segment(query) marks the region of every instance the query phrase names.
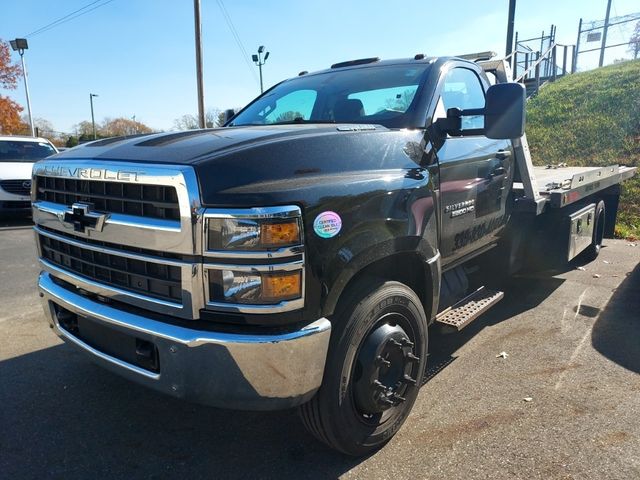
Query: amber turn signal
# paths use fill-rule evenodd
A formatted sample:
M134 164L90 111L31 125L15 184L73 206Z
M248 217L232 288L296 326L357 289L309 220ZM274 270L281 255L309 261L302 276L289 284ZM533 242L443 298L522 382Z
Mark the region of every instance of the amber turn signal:
M302 277L300 270L295 272L285 272L274 274L263 275L262 280L262 285L261 300L266 301L282 301L301 297Z
M260 243L265 246L271 246L292 245L300 243L300 231L297 219L289 222L269 223L265 223L261 224Z

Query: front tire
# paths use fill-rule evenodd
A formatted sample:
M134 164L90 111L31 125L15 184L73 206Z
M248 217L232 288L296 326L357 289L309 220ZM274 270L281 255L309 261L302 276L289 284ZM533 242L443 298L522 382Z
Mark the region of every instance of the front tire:
M331 342L322 386L313 399L299 408L303 422L308 430L321 441L346 454L360 456L378 449L391 439L400 428L410 412L418 393L425 366L427 350L427 319L420 300L413 290L399 282L378 282L365 289L364 293L351 295L335 316Z

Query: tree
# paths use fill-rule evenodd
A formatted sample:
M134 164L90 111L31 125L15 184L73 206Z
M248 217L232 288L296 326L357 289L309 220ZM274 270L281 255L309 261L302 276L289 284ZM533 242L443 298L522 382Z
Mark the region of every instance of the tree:
M51 137L55 136L57 132L55 130L53 124L49 121L41 117L36 117L32 120L34 121L34 126L37 132L37 135L44 137ZM25 127L25 134L30 134L30 130L28 125L29 121L28 116L22 115L21 119Z
M124 136L147 133L151 133L153 130L143 123L123 117L113 119L107 118L104 120L100 129L102 136L110 137L115 136Z
M224 125L225 121L225 113L224 111L220 111L217 117L216 121L216 125L217 127L221 127Z
M27 127L22 121L19 114L23 109L22 107L8 97L0 96L0 133L5 134L16 134L24 131Z
M11 134L20 132L25 127L20 118L20 113L23 109L19 104L7 97L0 95L0 133ZM17 64L11 63L11 55L7 43L0 39L0 86L4 89L16 89L18 79L21 74L21 67Z
M176 130L190 130L199 128L198 116L190 114L186 114L174 120L173 124ZM219 123L220 119L221 111L216 108L208 108L205 113L205 128L214 128L222 125Z
M628 50L633 54L633 59L637 59L640 54L640 20L636 24L634 31L631 37L629 42L629 46Z
M199 128L198 121L195 115L186 114L174 120L174 128L177 130L188 130L195 129Z
M82 137L86 136L87 138L93 135L93 129L91 121L82 121L75 125L74 124L74 129L78 136ZM98 130L99 126L97 124L96 129Z
M6 42L0 39L0 85L5 89L15 89L17 84L18 79L22 74L20 65L11 63L11 54L8 46Z
M296 120L297 118L304 119L304 115L301 113L297 111L286 111L278 115L274 121L274 123L279 123L292 122Z

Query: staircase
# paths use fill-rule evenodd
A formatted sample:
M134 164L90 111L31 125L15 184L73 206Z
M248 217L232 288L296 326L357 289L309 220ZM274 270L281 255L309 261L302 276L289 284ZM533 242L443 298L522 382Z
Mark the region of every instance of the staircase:
M512 54L505 58L512 65L513 77L513 81L524 84L528 99L537 93L541 87L575 71L574 65L575 51L575 47L556 43L552 43L546 51L542 52L536 52L529 50L515 50Z

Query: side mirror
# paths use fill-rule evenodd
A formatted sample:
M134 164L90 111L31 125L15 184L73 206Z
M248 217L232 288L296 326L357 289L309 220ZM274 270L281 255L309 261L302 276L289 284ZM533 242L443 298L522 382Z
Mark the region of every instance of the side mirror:
M234 109L226 109L224 112L223 117L223 121L225 126L233 117L234 117L235 113Z
M461 110L457 108L448 108L446 118L440 118L433 124L439 132L456 136L483 135L493 139L513 139L524 135L526 91L524 85L517 83L505 83L491 86L486 92L484 108ZM461 130L461 118L465 116L484 115L484 129Z
M486 101L484 111L485 120L484 125L485 134L488 138L497 139L512 139L520 137L524 134L525 122L525 108L526 96L525 87L519 83L505 83L493 85L486 91Z

